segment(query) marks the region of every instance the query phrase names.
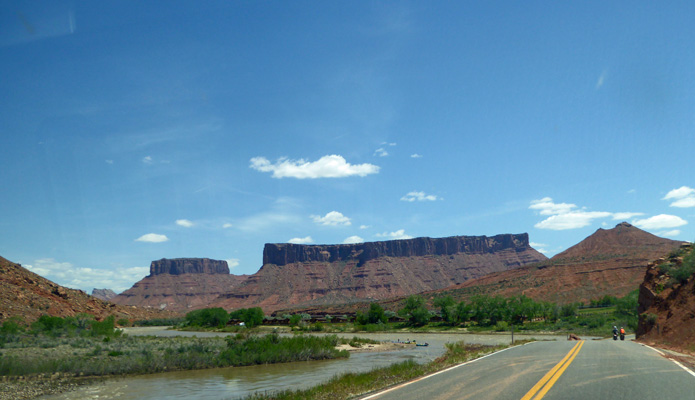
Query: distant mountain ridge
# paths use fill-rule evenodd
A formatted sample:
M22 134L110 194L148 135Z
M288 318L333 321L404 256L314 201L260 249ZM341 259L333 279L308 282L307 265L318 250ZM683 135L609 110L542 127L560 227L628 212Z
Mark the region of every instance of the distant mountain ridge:
M547 259L543 255L529 246L528 234L485 236L457 236L445 238L422 238L353 244L323 245L265 244L263 258L264 264L256 274L241 277L227 274L193 273L173 274L152 272L159 271L158 265L171 265L166 259L153 262L150 275L111 301L119 303L164 308L169 310L184 311L196 308L219 306L228 309L259 306L268 312L290 305L311 304L326 304L381 299L445 287L493 272L506 270Z
M611 229L600 229L576 245L544 262L507 271L492 274L440 291L461 299L478 294L500 295L507 296L523 294L535 299L557 302L561 304L600 298L606 294L621 297L633 290L637 289L643 278L649 262L668 253L685 242L658 237L624 222Z

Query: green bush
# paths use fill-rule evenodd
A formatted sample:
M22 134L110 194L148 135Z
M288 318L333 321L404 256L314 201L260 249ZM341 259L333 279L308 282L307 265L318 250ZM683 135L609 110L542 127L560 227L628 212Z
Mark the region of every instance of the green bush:
M186 321L189 326L207 327L220 328L224 327L231 317L223 308L207 308L205 309L195 310L187 313L185 317Z

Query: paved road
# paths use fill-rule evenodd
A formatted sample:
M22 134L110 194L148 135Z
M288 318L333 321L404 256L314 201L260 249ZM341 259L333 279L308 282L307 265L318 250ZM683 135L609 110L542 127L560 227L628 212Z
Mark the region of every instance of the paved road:
M632 400L643 399L695 399L695 377L682 368L651 349L630 341L601 340L597 341L565 342L536 342L508 349L490 356L387 392L366 398L384 400L507 399L545 399L550 400L573 399L604 399L609 400L628 399Z

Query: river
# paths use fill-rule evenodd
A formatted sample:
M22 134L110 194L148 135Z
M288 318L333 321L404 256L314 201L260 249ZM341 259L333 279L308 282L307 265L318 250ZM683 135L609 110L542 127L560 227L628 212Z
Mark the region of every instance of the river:
M307 388L328 380L334 376L348 372L363 372L409 359L422 363L431 361L445 352L445 344L461 341L471 344L508 344L512 340L509 334L482 335L449 333L409 333L405 334L387 333L352 333L337 335L349 338L356 336L382 341L415 340L419 343L429 343L428 347L413 347L394 351L354 353L348 359L302 362L244 367L237 367L161 373L121 378L108 379L101 383L83 387L68 393L40 397L45 400L97 399L101 400L122 399L154 400L159 399L197 399L202 400L239 399L255 392L270 392L279 390ZM228 334L205 332L183 332L167 330L160 327L128 328L125 333L132 335L181 336L224 336ZM536 338L540 340L565 340L565 335L516 335L514 339Z

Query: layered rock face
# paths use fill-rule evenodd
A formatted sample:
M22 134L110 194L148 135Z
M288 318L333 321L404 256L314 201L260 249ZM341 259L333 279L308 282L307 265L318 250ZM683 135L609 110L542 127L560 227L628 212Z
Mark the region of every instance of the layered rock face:
M227 262L222 260L212 260L208 258L189 258L167 259L163 259L152 262L150 268L150 275L157 275L168 274L172 275L191 274L230 274Z
M597 299L606 295L621 297L638 288L644 277L645 272L650 261L660 257L679 247L683 242L658 237L624 222L611 229L599 229L581 242L545 262L504 272L496 273L477 279L468 281L446 290L445 294L449 294L458 300L463 300L477 294L510 296L522 294L537 300L551 301L562 304Z
M423 238L341 245L266 244L264 251L264 265L256 274L252 275L240 286L219 297L212 305L230 308L261 306L267 313L291 306L319 305L376 300L408 295L446 287L494 272L502 271L545 260L544 256L529 246L527 234L489 236L460 236L444 238Z
M692 346L695 341L695 276L689 266L684 266L684 259L694 251L691 243L682 246L679 252L657 260L651 264L647 270L640 288L638 302L639 323L636 334L639 341L645 343L673 349L682 352L695 353ZM674 271L686 267L687 274L678 279L673 277Z
M228 292L236 287L245 280L246 276L231 275L226 261L203 258L181 258L177 259L163 259L152 261L150 268L150 275L139 281L131 288L111 299L112 303L130 305L180 312L186 312L194 309L205 308L219 296Z

